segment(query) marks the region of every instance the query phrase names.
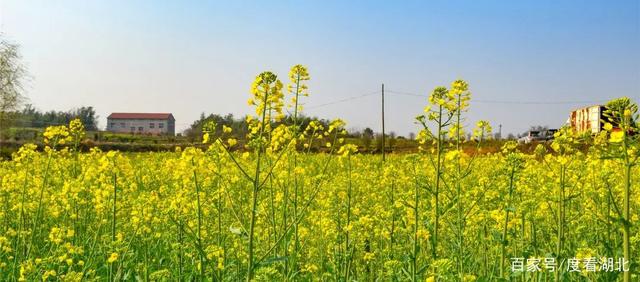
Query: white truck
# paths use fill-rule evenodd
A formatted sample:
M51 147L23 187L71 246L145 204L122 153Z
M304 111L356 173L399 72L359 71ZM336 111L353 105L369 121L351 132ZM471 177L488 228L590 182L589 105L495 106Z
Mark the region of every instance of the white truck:
M554 135L557 131L557 129L544 129L542 130L532 130L528 131L521 137L517 140L519 144L528 144L534 142L544 142L548 141L553 140L554 136Z

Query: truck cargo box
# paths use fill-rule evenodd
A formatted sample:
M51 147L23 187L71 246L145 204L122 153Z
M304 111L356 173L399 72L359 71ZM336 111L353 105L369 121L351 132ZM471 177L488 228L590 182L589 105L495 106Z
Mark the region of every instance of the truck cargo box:
M588 132L592 134L596 134L603 130L603 113L606 107L602 105L596 105L578 109L571 112L569 120L570 125L573 130L578 133L583 133Z

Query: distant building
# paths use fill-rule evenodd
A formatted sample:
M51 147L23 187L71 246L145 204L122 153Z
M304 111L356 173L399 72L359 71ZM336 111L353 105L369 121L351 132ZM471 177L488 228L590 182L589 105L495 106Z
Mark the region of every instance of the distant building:
M131 133L146 134L165 135L163 134L171 135L175 135L175 119L171 113L113 113L107 117L107 131L118 133Z

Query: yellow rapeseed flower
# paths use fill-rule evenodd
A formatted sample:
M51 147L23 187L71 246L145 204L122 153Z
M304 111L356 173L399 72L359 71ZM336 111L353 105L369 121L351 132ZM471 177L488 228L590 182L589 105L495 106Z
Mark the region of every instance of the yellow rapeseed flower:
M615 132L611 132L609 140L612 143L617 143L622 142L625 136L625 133L622 131L613 131Z
M111 254L107 260L108 263L115 263L113 262L117 261L118 257L119 257L118 253L113 252L112 254L111 252Z
M607 123L604 124L603 128L608 131L611 131L613 128L612 124L607 122Z

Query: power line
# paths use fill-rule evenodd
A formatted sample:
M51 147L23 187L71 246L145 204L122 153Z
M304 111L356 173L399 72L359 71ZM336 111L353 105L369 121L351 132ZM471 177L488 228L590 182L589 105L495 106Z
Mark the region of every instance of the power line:
M347 102L353 100L362 98L380 93L380 89L376 91L372 92L356 96L354 96L338 100L331 102L326 103L313 106L309 107L306 107L306 109L314 109L327 106L336 104L341 103Z
M417 93L404 92L396 91L387 89L386 92L389 93L395 94L408 96L421 97L428 97L428 95L416 94Z
M519 104L542 105L565 104L581 104L598 103L602 103L610 100L594 100L572 101L526 101L492 100L474 99L471 101L476 103L499 104ZM387 94L388 93L399 95L409 96L416 97L427 98L430 96L428 95L414 93L390 90L386 90ZM633 97L629 98L637 99Z
M381 93L380 89L375 91L366 93L361 95L353 96L334 101L316 105L310 107L306 107L306 109L314 109L327 106L346 102L366 97L374 95ZM43 121L39 121L28 119L6 118L8 120L26 122L32 122L40 124L59 125L65 125L66 123L51 122ZM183 122L185 123L174 123L177 125L191 125L191 123Z

